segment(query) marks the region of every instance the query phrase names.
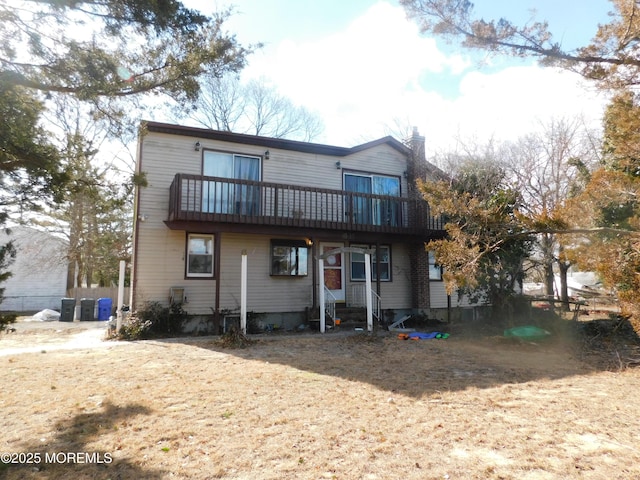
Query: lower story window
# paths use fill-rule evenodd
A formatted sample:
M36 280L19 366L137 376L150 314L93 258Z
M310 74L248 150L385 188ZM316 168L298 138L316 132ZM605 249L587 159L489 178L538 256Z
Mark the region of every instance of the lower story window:
M187 241L187 251L186 276L196 278L213 278L213 253L214 235L193 234L189 234Z
M308 248L305 241L289 240L271 240L271 275L276 276L306 276L308 273L307 263L308 265Z
M371 256L371 271L372 279L377 280L378 278L382 281L391 281L391 261L390 246L380 246L376 251L374 246L364 245L350 245L353 247L367 249L375 249ZM360 253L351 253L351 280L355 281L366 280L365 273L365 255ZM380 268L380 272L378 272L378 263Z
M434 251L428 251L429 267L429 279L433 281L442 281L443 278L442 275L443 274L442 267L436 263Z

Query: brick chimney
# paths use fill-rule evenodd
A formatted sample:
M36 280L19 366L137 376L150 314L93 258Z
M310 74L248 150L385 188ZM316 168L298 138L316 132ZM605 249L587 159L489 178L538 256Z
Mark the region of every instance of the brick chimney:
M408 161L407 169L408 187L408 194L409 198L422 198L417 188L416 183L417 179L425 180L427 175L427 165L425 153L425 137L419 134L418 128L414 126L408 145L412 152Z
M410 245L409 250L412 299L412 309L419 311L423 311L430 308L430 292L428 252L426 251L424 242L419 242ZM409 145L411 153L407 161L407 169L408 197L416 200L422 200L422 196L415 181L419 180L427 180L428 166L425 153L425 137L420 135L417 127L413 127L412 135L409 140ZM410 218L415 218L419 211L410 212Z

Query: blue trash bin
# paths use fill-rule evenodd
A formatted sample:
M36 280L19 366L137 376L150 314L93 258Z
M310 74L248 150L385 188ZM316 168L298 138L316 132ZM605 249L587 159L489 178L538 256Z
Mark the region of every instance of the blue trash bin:
M112 298L98 298L98 320L101 321L109 320L111 315L112 307Z

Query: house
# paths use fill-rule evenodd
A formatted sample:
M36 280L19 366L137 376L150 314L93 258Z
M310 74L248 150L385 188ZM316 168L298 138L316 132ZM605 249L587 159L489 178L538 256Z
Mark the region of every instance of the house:
M443 318L448 307L457 305L457 300L446 296L440 270L424 247L426 241L444 236L442 221L430 215L429 208L417 191L415 179L437 174L438 170L424 159L424 138L414 131L411 149L390 136L349 148L248 135L145 121L141 127L136 170L146 177L147 184L136 189L131 305L134 310L149 301L181 303L188 314L219 318L223 323L225 315L238 314L241 298L241 259L244 251L247 259L247 311L259 313L262 324L292 328L307 321L319 307L319 290L323 284L331 304L361 307L365 297L365 255L353 247L371 252L372 289L388 321L406 313L420 311ZM341 248L351 249L325 256L321 269L318 258L330 251Z
M0 305L0 311L35 312L45 309L54 309L59 310L61 306L61 299L66 296L67 264L67 241L43 231L23 226L11 226L9 231L0 234L0 245L13 241L16 251L15 261L7 269L13 274L0 287L5 288L3 301Z

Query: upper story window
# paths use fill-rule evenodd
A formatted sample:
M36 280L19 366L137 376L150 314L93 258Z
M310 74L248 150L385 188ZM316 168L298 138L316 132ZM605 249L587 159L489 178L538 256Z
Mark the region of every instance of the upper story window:
M187 238L187 245L186 276L193 278L213 278L213 255L214 235L189 234Z
M359 173L350 173L344 172L344 190L362 195L348 196L345 200L345 211L351 222L359 224L399 226L399 202L389 199L383 199L367 196L367 194L382 195L396 197L400 197L400 178L396 177L373 174Z
M259 186L222 181L208 181L203 183L202 202L202 211L209 213L235 214L250 215L258 214L260 203L260 191ZM241 180L259 181L261 174L261 158L257 157L206 150L203 156L203 175Z

